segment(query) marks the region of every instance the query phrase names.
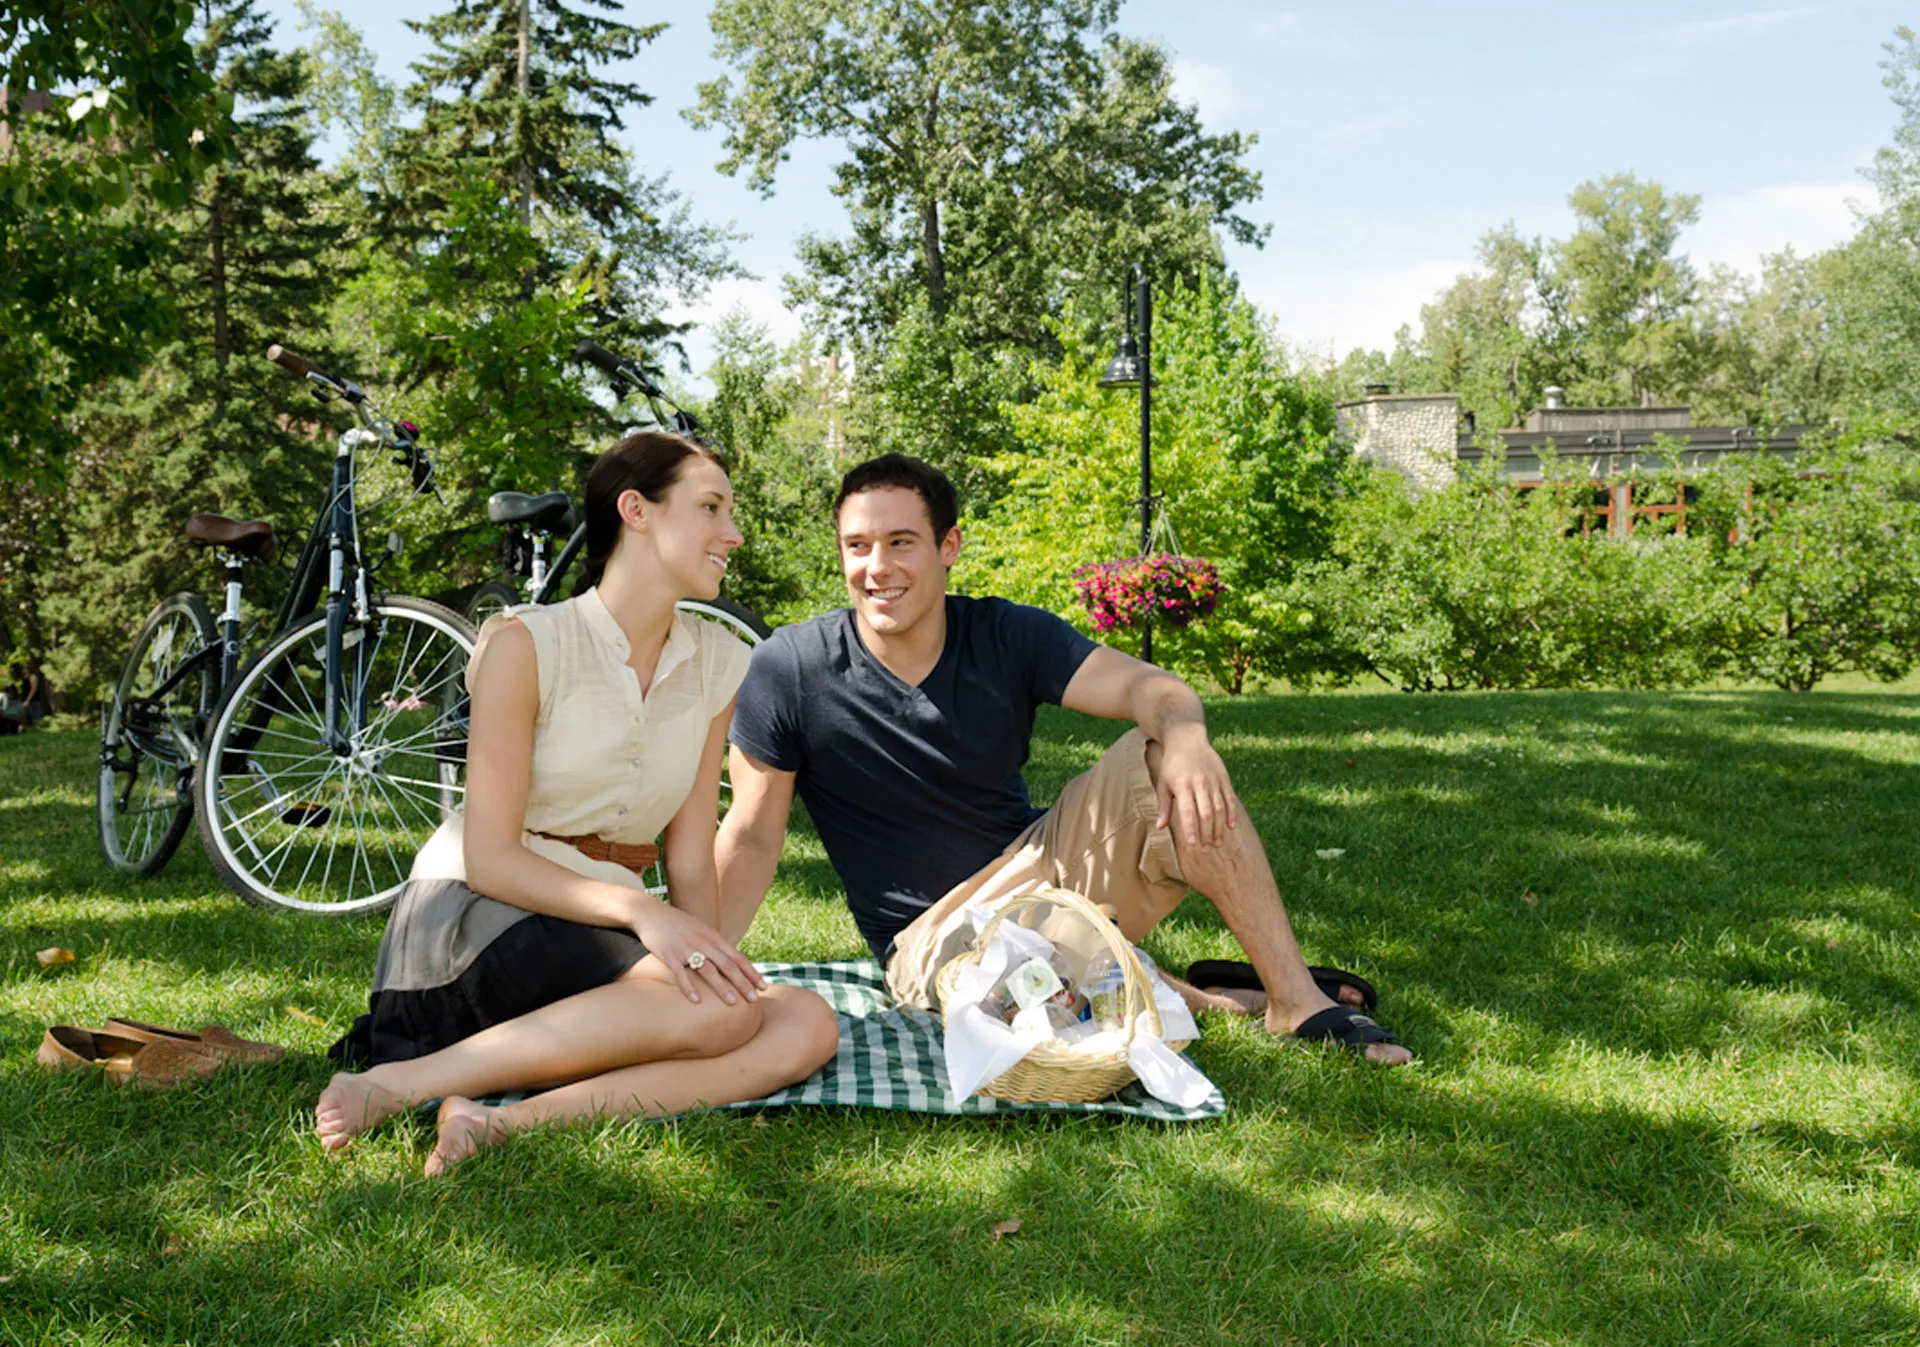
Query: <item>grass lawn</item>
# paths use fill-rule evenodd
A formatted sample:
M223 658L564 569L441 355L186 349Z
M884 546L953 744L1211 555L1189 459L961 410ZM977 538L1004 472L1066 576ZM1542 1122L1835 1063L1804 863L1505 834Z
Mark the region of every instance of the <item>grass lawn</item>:
M330 1158L310 1139L309 1109L329 1070L320 1053L362 1004L380 927L249 910L219 887L191 838L163 877L136 883L109 875L94 855L90 735L63 731L0 741L0 1343L1050 1342L1911 1344L1920 1339L1920 844L1920 695L1722 691L1693 694L1328 695L1216 700L1211 723L1270 851L1309 958L1361 970L1382 988L1381 1017L1421 1059L1401 1073L1266 1038L1247 1023L1211 1020L1193 1054L1228 1094L1226 1118L1181 1129L1105 1119L942 1120L865 1111L796 1110L524 1136L435 1182L419 1176L427 1135L400 1124ZM194 1027L208 1019L295 1046L285 1063L154 1097L34 1067L42 1028L117 1014ZM859 948L816 841L799 833L748 950L762 958L845 957ZM1039 799L1094 759L1112 727L1049 713L1030 773ZM1191 900L1148 944L1164 965L1235 951L1211 910ZM43 971L33 952L57 944L79 958Z

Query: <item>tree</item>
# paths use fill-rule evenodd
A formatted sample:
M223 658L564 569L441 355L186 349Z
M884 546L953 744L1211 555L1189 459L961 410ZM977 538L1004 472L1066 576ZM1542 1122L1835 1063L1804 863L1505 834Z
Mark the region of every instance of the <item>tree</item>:
M1195 279L1219 265L1214 230L1251 243L1265 235L1238 212L1259 193L1259 177L1241 163L1252 137L1205 134L1193 109L1172 98L1170 60L1162 49L1112 32L1118 0L1018 0L998 5L856 0L718 0L711 17L718 55L738 72L702 85L693 123L726 129L724 169L770 195L779 166L800 139L828 139L844 148L834 190L849 204L853 234L845 239L810 238L802 244L804 272L789 284L823 331L878 343L920 303L936 326L953 328L963 344L1052 354L1055 317L1076 290L1110 297L1127 263L1144 256L1161 279Z
M121 210L139 192L163 206L180 205L191 185L224 152L228 104L195 64L187 34L191 13L173 0L16 0L0 12L0 210L0 365L0 472L44 477L57 472L59 459L75 443L68 417L83 390L103 378L133 374L146 350L171 329L172 310L142 276L161 240L153 222Z
M408 25L432 40L434 49L412 66L416 78L405 99L422 114L420 123L397 134L392 179L398 190L381 201L389 239L397 245L416 244L428 222L479 179L496 182L540 247L521 278L522 293L584 285L584 317L608 343L631 349L670 346L684 327L661 317L670 299L697 297L713 279L735 272L725 255L729 234L695 222L665 178L642 176L614 135L625 128L622 111L652 103L636 85L606 79L600 72L611 62L635 59L666 25L635 27L604 16L620 8L616 0L456 0L448 11Z
M804 337L783 353L776 349L764 327L737 310L724 316L712 332L716 355L706 373L715 390L701 411L708 437L727 457L735 496L736 517L746 542L730 559L726 594L773 622L799 620L844 602L844 592L836 566L832 505L838 481L836 446L845 386L837 367L814 358Z
M1660 184L1623 173L1580 185L1568 198L1576 217L1576 231L1549 249L1550 281L1543 289L1550 305L1549 324L1562 328L1560 348L1573 358L1564 381L1577 403L1585 405L1646 405L1685 394L1702 367L1702 351L1693 319L1698 281L1685 256L1676 252L1681 231L1698 222L1699 196L1668 194Z
M197 0L193 39L196 61L222 97L239 107L229 154L194 183L184 205L167 216L171 228L146 277L147 287L177 297L179 328L135 379L106 383L83 402L78 423L89 448L76 458L61 514L71 530L60 564L64 581L44 605L64 641L49 670L73 692L86 692L116 674L126 635L161 594L195 583L197 566L182 536L187 515L202 510L271 519L296 538L326 468L326 452L314 443L312 401L301 386L262 358L269 343L282 340L322 356L310 343L325 327L338 229L327 211L328 187L313 156L305 106L306 62L272 46L272 25L254 0Z
M1722 465L1701 479L1700 511L1730 591L1739 595L1721 639L1735 671L1789 690L1806 691L1836 672L1862 672L1890 682L1903 677L1920 657L1920 465L1910 444L1881 447L1885 425L1859 428L1847 439L1788 462L1762 456Z
M1228 593L1210 618L1184 630L1155 634L1155 656L1237 692L1254 676L1287 674L1303 616L1285 592L1298 567L1325 548L1341 462L1331 397L1317 381L1288 370L1280 346L1253 306L1225 282L1204 279L1198 286L1169 293L1155 321L1154 480L1183 552L1213 560ZM1057 366L1035 368L1040 393L1032 402L1006 411L1019 441L988 466L1005 477L1004 491L972 531L957 579L983 574L990 591L1051 609L1087 626L1073 595L1071 572L1083 564L1133 555L1139 547L1138 411L1134 398L1098 389L1099 370L1110 353L1093 327L1069 320L1060 334L1067 353Z

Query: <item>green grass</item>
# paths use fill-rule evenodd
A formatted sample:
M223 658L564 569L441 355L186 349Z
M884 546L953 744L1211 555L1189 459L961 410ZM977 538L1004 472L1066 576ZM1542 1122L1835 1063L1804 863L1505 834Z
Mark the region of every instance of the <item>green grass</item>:
M419 1177L425 1133L396 1125L339 1158L320 1154L306 1116L328 1069L319 1054L361 1004L379 925L258 913L219 890L191 840L161 878L123 882L94 858L88 735L37 733L0 743L0 1342L384 1343L795 1342L1912 1344L1920 1335L1920 1031L1913 1016L1920 979L1920 695L1846 691L1795 696L1742 690L1687 694L1336 695L1215 702L1212 725L1268 845L1309 957L1367 972L1419 1065L1397 1074L1267 1039L1243 1022L1210 1021L1194 1053L1230 1098L1225 1120L1181 1129L1097 1119L942 1120L850 1110L713 1116L523 1136L436 1182ZM31 1056L44 1026L116 1013L193 1026L209 1018L295 1046L287 1062L156 1097L38 1071ZM858 947L816 840L796 834L774 899L747 946L763 958L846 956ZM1053 713L1043 718L1031 777L1042 798L1095 757L1112 727ZM1190 901L1148 944L1164 964L1234 952L1211 910ZM33 951L68 946L77 962L43 971Z

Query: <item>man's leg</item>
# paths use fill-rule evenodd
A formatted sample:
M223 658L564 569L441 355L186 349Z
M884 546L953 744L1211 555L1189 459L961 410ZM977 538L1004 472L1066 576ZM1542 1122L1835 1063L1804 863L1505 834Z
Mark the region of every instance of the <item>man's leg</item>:
M1243 810L1220 844L1211 848L1186 842L1170 827L1160 831L1171 844L1186 883L1209 900L1246 952L1268 993L1264 1020L1270 1033L1290 1035L1308 1018L1334 1005L1315 983L1304 962L1259 835ZM1411 1052L1397 1044L1377 1043L1367 1046L1365 1056L1378 1063L1398 1065L1411 1060ZM1157 784L1161 752L1159 743L1147 742L1144 757L1148 778Z

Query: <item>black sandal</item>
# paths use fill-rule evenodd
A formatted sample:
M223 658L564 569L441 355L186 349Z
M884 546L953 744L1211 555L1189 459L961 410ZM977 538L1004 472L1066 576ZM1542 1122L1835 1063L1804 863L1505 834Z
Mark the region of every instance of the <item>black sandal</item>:
M1229 960L1201 960L1192 964L1183 976L1187 983L1203 990L1210 987L1264 992L1265 988L1256 971L1248 963ZM1341 987L1352 987L1362 995L1362 1004L1359 1009L1370 1012L1378 1006L1378 996L1373 984L1359 975L1335 967L1309 966L1308 971L1323 994L1340 1006L1348 1008L1338 994Z
M1376 1043L1398 1043L1397 1037L1380 1026L1369 1017L1350 1007L1336 1006L1315 1014L1299 1025L1293 1036L1304 1041L1336 1042L1356 1055L1364 1057L1367 1046Z

